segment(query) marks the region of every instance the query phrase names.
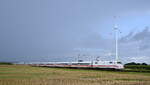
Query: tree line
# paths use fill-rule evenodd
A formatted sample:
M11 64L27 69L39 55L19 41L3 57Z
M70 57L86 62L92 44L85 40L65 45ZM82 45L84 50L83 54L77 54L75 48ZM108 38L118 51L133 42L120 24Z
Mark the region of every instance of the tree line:
M131 63L127 63L124 65L149 65L146 63L141 63L129 62Z

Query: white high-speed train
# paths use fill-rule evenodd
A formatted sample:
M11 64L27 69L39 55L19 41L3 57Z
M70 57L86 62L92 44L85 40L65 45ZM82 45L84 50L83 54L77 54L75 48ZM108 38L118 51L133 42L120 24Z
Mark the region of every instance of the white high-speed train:
M61 67L76 68L96 68L111 69L124 69L123 63L122 65L121 62L111 61L84 61L86 62L82 61L84 62L33 62L29 64L35 66L51 67Z

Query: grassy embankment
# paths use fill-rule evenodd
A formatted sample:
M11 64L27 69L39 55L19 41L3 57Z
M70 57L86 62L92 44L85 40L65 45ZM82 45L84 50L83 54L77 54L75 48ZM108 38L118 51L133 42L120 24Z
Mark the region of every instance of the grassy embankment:
M150 85L150 73L142 73L130 72L118 72L108 71L90 70L73 69L57 68L51 68L35 67L19 65L0 65L0 85Z

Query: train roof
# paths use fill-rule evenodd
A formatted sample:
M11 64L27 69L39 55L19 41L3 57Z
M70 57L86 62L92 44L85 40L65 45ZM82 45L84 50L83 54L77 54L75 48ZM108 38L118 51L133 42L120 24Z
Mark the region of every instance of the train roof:
M99 60L101 61L84 61L80 62L74 61L75 62L69 61L71 62L33 62L23 63L26 64L46 64L59 63L85 63L98 62L107 62L105 63L110 62L118 62L116 61L105 61Z

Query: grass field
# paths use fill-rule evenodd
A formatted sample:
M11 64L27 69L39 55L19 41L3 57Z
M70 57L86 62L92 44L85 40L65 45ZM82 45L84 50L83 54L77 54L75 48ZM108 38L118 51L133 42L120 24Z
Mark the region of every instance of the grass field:
M90 70L73 69L57 68L53 68L35 67L19 65L0 65L0 85L150 85L150 73L145 73L127 72L118 72L108 71Z

